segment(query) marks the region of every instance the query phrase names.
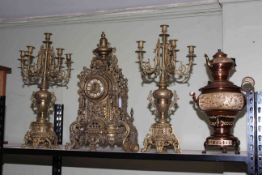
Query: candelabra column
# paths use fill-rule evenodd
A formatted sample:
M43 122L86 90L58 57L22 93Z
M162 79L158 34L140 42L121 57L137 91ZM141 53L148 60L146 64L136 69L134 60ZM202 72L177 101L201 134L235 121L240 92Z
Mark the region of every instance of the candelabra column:
M188 46L189 50L189 54L187 56L189 59L189 63L184 66L181 62L180 67L176 68L177 57L176 59L176 54L178 51L176 48L176 40L168 40L169 34L167 33L168 25L161 25L162 33L158 35L162 38L160 40L159 38L154 51L156 55L154 59L154 64L152 67L149 61L143 61L145 51L143 50L145 41L137 41L138 45L138 49L136 52L138 55L138 62L140 66L141 74L142 78L145 83L155 82L159 88L152 93L151 92L148 98L149 102L149 106L152 113L156 116L155 123L151 125L150 132L151 133L147 134L144 140L144 148L141 150L144 152L152 148L155 148L157 152L165 152L168 148L172 148L178 153L180 152L180 148L178 140L173 132L172 127L170 123L170 116L175 112L176 108L176 103L178 98L175 91L173 92L167 88L171 82L185 83L189 80L192 69L193 64L193 60L195 56L194 51L195 46ZM157 77L159 77L159 81L155 81Z

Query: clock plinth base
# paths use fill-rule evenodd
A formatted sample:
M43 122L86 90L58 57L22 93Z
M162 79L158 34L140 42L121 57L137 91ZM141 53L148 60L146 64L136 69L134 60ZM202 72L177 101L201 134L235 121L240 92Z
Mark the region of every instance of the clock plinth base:
M135 128L132 124L131 118L126 118L126 116L120 116L124 114L114 113L116 118L122 118L122 120L111 120L107 117L101 118L95 118L97 117L92 118L91 116L96 114L90 111L88 119L83 116L76 121L70 125L70 143L66 144L66 149L78 149L82 147L87 147L91 151L96 151L100 147L104 148L109 147L113 148L114 146L121 147L124 151L131 152L135 152L139 151L139 146L137 142L137 132ZM96 109L99 109L98 105Z

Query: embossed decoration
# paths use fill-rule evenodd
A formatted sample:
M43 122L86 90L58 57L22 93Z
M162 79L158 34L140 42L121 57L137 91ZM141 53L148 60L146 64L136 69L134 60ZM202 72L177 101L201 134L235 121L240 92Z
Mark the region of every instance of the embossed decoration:
M128 89L127 84L127 79L123 76L122 71L117 64L117 59L114 53L114 49L110 47L104 33L102 33L100 41L97 48L93 52L95 56L92 60L90 68L84 67L82 72L78 75L79 81L78 86L79 102L78 115L75 121L70 126L70 142L66 146L67 149L77 149L83 147L87 147L91 150L95 150L99 147L104 148L108 146L112 148L115 146L120 147L126 151L137 152L139 148L137 141L137 131L133 123L133 114L132 109L130 116L127 112Z
M228 92L213 92L215 93L201 94L199 97L198 103L201 110L205 111L212 110L238 110L238 111L242 110L245 104L245 100L244 96L240 93Z
M235 66L235 59L226 57L228 56L219 49L218 52L213 56L213 60L210 60L206 55L206 64L211 73L214 80L208 82L208 85L200 89L201 93L197 99L195 93L191 93L193 99L197 104L200 110L201 110L207 114L210 122L209 125L213 127L212 134L206 140L204 144L205 148L204 153L205 153L207 149L218 149L225 153L229 150L234 150L236 154L239 154L239 149L240 141L232 133L233 128L235 120L238 116L237 114L244 108L245 104L245 97L243 93L242 94L243 89L235 85L228 80L231 72ZM242 86L249 90L254 86L254 80L250 77L245 77L242 82Z

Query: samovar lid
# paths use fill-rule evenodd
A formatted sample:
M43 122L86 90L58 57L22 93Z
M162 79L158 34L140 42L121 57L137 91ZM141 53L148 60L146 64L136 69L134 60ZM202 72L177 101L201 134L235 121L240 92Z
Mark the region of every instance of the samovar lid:
M206 56L206 61L208 68L211 72L212 78L213 76L213 81L209 81L207 85L205 87L198 89L202 92L219 91L228 91L239 92L241 91L240 87L237 86L228 80L230 75L231 70L232 70L235 65L235 59L233 58L228 58L226 54L219 49L218 50L213 56L213 59L211 60L208 59L208 56Z
M217 63L233 62L234 64L234 59L230 58L227 57L227 53L226 55L225 53L220 50L222 49L218 49L218 51L213 55L213 59L211 64L214 63L212 64Z

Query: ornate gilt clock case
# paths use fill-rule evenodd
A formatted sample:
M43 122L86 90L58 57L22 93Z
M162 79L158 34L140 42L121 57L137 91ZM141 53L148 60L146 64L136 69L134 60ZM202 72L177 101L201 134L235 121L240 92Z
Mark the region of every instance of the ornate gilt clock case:
M133 112L129 115L127 111L128 90L127 83L127 79L123 76L122 71L117 64L117 59L114 53L114 49L110 47L104 33L102 33L100 41L97 48L93 52L95 56L92 60L90 68L84 67L82 72L78 75L79 81L78 85L79 103L78 115L75 121L70 126L70 143L66 145L69 148L74 148L89 147L90 150L95 150L99 147L114 147L116 146L124 148L122 150L135 152L139 150L139 147L137 141L137 131L133 123Z

